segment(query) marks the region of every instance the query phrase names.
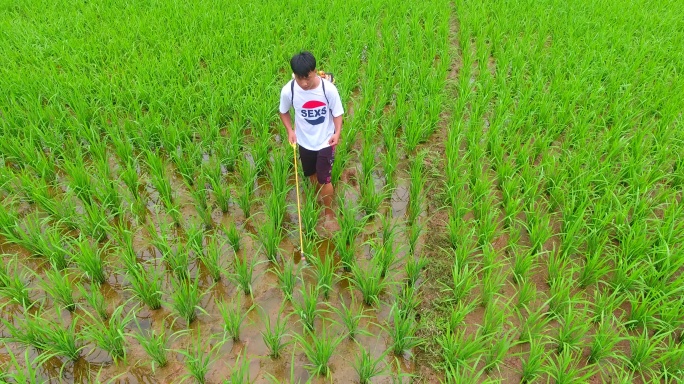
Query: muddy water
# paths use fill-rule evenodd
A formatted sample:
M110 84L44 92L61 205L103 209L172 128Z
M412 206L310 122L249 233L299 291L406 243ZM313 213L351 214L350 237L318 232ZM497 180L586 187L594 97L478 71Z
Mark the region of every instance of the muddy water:
M216 348L206 376L209 383L219 383L229 378L239 358L246 359L251 380L258 383L274 382L348 382L358 379L353 366L361 347L368 349L374 358L381 356L391 344L390 336L384 328L390 327L390 310L397 289L392 288L381 294L381 302L377 308L364 308L360 292L355 289L342 269L330 239L322 239L316 257L332 257L336 264L334 286L327 302L320 295L318 308L321 312L315 323L315 330L318 334L324 327L331 338L346 332L333 308L339 308L342 301L349 307L353 297L357 310L363 307L369 318L361 321L362 332L355 340L345 339L341 341L329 363L331 375L330 379L311 377L307 369L308 359L292 335L305 333L291 302L286 302L273 269L282 267L266 260L254 236L263 219L259 201L255 200L252 219L246 220L236 205L225 215L215 208L212 214L216 224L227 225L233 222L243 231L241 248L236 254L226 246L224 263L230 275L235 257L255 260L251 296L245 296L225 274L220 281L214 282L201 262L191 256L189 270L190 278L198 277L200 289L204 294L197 309L198 319L188 326L173 310L171 305L172 275L165 266L157 249L152 246L146 228L132 221L127 222L134 233L133 245L140 261L164 273L162 287L164 304L160 310L149 310L134 296L114 248L105 252L107 280L100 288L110 315L117 306L124 306L124 313L134 312L136 320L125 328L127 353L126 362L114 363L109 354L89 341L82 340L82 357L72 362L56 357L49 360L39 369L40 375L51 383L67 382L80 383L114 380L123 383L172 383L188 373L182 351L190 349L198 342L205 351L218 344L223 336L223 322L216 301L229 303L239 299L246 315L239 341L226 340ZM295 206L291 203L285 217L286 236L281 245L280 263L284 260L293 261L300 279L295 289L294 301L302 301L298 289L316 283L313 267L301 262ZM388 279L397 282L402 279L406 239L402 226L408 200L408 182L400 179L393 195L381 208L381 215L391 214L397 227L395 245L398 252L397 262L388 273ZM53 301L38 286L34 277L28 281L32 296L43 301L42 316L65 326L75 320L77 334L91 321L86 312L92 310L78 291L73 293L80 305L74 313L55 310ZM168 365L151 370L150 359L132 333L163 330L174 334L169 341ZM285 341L289 343L279 359L271 359L261 334L265 327L266 316L274 323L279 316L288 316ZM394 374L412 372L414 368L408 355L395 358L391 354L383 360L387 371L372 382L390 383ZM23 268L30 269L42 276L45 260L33 257L22 248L0 241L0 252L17 255ZM192 200L178 175L171 175L171 182L186 220L197 220ZM359 262L365 267L369 262L371 251L363 242L379 235L382 220L376 219L369 222L359 240ZM154 213L159 208L164 212L155 190L146 183L144 192L149 196L147 224L159 231L159 218ZM9 341L5 350L0 352L0 365L9 360L10 352L22 361L26 347ZM1 316L8 321L21 322L25 309L8 303ZM258 180L257 198L267 194L265 180ZM74 277L74 283L92 289L88 280ZM173 236L184 241L182 229L173 229ZM35 359L40 353L29 346L29 359ZM354 201L359 197L350 189L348 198ZM68 269L76 275L81 274L73 264ZM8 336L4 326L0 326L1 336ZM290 192L289 201L294 201L294 192ZM169 216L160 219L170 222Z

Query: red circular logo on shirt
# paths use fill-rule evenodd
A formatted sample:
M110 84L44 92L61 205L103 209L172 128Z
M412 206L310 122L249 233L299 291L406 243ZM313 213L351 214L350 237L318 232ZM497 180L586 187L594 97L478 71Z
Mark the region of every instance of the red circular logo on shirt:
M309 124L314 125L318 125L324 122L326 115L327 111L326 104L323 102L315 100L311 100L304 103L301 110L301 115Z

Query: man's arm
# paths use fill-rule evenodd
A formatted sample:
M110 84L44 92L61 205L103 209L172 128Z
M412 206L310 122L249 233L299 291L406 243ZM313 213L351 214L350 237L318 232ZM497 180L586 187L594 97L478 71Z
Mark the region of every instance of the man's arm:
M328 144L331 146L337 145L339 142L340 134L341 132L343 115L341 113L338 117L333 117L333 121L335 129L334 133L330 140Z
M287 131L288 141L292 144L296 143L296 135L294 130L292 126L292 121L290 112L289 111L286 113L280 113L279 115L281 120Z

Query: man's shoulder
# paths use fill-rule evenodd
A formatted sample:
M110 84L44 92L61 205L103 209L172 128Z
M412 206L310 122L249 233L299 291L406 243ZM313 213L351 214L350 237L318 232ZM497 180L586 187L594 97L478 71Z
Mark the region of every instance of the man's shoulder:
M293 80L289 80L291 81L286 82L281 89L281 93L285 93L287 94L291 93Z

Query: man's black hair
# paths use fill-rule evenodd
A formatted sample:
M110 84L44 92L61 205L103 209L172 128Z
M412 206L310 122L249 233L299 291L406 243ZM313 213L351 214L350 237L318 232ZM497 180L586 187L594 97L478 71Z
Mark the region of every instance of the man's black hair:
M299 77L306 77L312 71L316 70L316 60L312 53L308 51L303 51L291 57L291 68L294 74Z

